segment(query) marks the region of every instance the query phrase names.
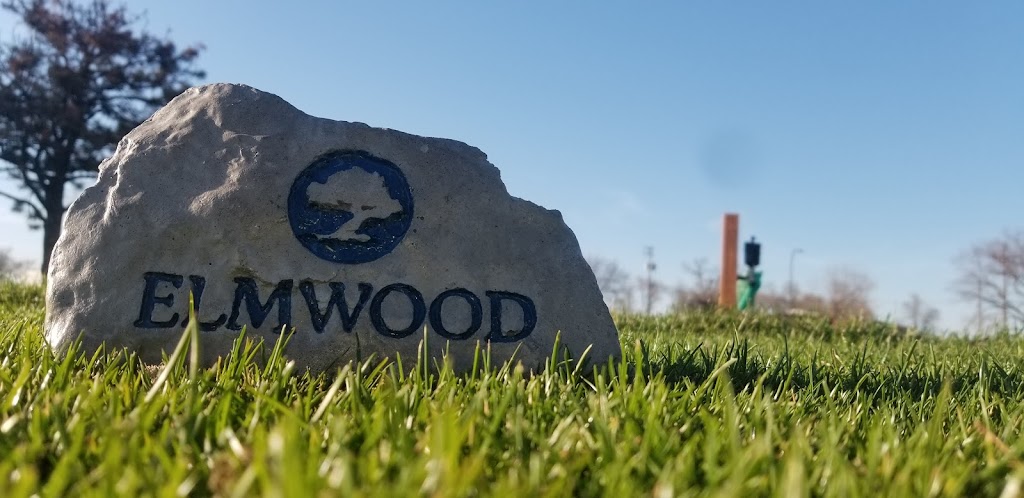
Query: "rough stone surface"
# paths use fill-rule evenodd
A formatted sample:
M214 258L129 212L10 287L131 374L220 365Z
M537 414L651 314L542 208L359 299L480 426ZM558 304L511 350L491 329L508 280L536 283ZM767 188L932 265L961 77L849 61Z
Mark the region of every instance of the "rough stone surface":
M478 344L491 350L492 360L503 361L515 355L529 367L539 367L552 350L557 332L569 353L601 363L620 354L617 332L576 239L557 212L508 195L497 170L480 150L463 143L307 116L278 97L246 86L219 84L192 88L122 139L114 155L101 165L98 182L71 205L48 274L46 335L52 347L63 350L80 335L86 352L102 345L136 351L144 361L157 362L172 351L185 327L190 290L198 301L201 350L206 364L228 351L240 328L273 344L283 324L296 328L285 353L300 365L319 371L369 354L413 359L424 337L431 356L446 350L457 368L468 368Z

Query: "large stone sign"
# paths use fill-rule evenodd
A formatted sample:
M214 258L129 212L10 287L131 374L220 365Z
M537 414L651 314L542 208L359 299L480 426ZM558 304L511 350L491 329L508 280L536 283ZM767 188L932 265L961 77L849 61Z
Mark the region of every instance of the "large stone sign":
M447 351L457 368L468 368L479 345L498 362L514 356L533 368L551 354L556 335L571 354L602 363L620 354L617 333L593 276L561 214L508 195L497 170L478 149L456 142L308 116L277 97L246 86L221 84L192 88L122 139L114 155L101 165L98 182L71 205L48 274L46 334L51 346L62 350L80 336L86 352L102 345L136 351L144 361L156 362L173 349L187 324L190 293L196 306L204 361L208 363L227 352L241 330L274 343L283 329L295 329L285 353L300 365L318 371L371 354L412 359L424 338L431 356Z

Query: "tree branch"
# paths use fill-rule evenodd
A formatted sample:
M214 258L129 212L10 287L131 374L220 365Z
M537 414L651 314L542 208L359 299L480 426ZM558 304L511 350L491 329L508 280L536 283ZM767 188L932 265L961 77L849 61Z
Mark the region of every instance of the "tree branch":
M79 170L74 172L68 173L67 178L70 181L80 180L95 179L99 173L96 171L83 171Z
M0 191L0 197L4 197L14 201L17 205L28 206L33 212L40 220L46 220L47 218L42 209L38 207L29 200L17 197L7 193Z
M33 156L34 167L30 167L17 160L13 157L9 158L5 157L0 160L9 164L21 175L21 183L34 194L40 202L45 202L45 196L40 185L42 182L40 172L45 170L41 167L40 158L41 154L37 154ZM26 137L22 136L20 152L26 155L30 155L24 153L30 146ZM29 175L32 174L36 176L35 180Z

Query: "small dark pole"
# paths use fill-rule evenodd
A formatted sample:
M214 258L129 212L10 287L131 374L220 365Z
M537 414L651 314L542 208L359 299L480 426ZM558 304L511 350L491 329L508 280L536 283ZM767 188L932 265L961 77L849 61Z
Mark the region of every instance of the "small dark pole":
M654 253L654 249L651 245L645 248L645 255L647 259L645 270L646 268L646 295L645 310L647 315L651 314L653 306L653 295L654 291L653 274L656 268L656 265L653 259Z
M788 301L788 308L795 308L796 294L796 290L794 278L794 262L797 254L803 253L803 249L797 248L791 251L789 265L789 276L787 293Z

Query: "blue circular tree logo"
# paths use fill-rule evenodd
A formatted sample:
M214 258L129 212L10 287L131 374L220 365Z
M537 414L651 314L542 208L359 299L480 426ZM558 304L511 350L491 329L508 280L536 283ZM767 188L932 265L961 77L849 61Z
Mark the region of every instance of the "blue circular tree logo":
M389 253L400 243L410 226L413 214L413 201L409 185L402 172L395 164L364 152L342 151L321 156L298 175L291 187L288 200L288 215L293 232L302 245L322 259L342 264L357 264L373 261Z

